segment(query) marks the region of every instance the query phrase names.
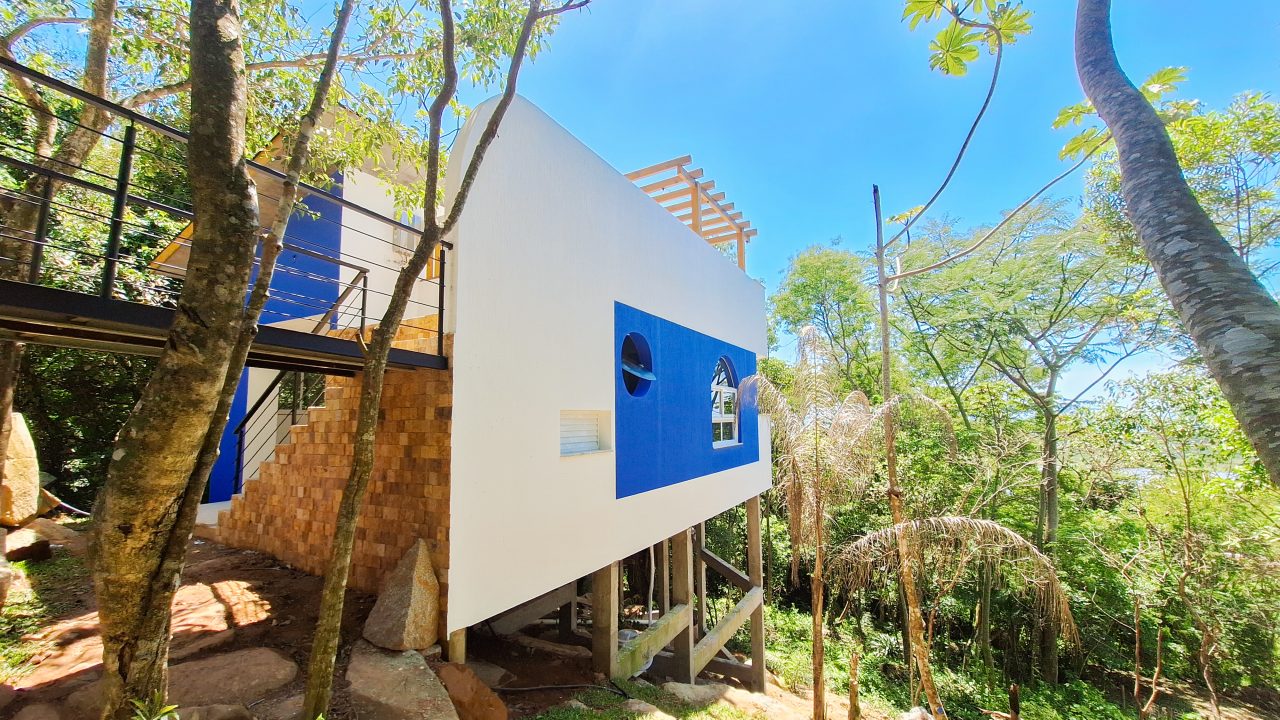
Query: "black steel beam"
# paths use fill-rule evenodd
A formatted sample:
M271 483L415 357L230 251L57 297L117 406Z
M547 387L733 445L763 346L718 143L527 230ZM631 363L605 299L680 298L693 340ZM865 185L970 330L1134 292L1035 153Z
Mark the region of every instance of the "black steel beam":
M175 310L0 279L0 338L38 344L84 348L145 355L158 355L165 341ZM363 364L363 353L355 341L266 325L260 327L250 351L249 366L348 375L360 370ZM393 348L389 361L389 367L404 369L447 369L447 359L441 356Z

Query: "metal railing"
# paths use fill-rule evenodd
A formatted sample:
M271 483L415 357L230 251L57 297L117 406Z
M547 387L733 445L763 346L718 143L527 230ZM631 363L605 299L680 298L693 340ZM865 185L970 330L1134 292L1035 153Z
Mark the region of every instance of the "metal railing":
M326 379L324 375L294 371L281 371L276 374L262 393L233 430L236 441L236 461L233 495L242 492L245 480L254 477L262 463L272 458L278 446L288 441L289 428L299 424L299 419L313 407L324 406Z
M0 172L9 174L0 185L0 199L35 207L37 219L32 229L0 226L0 263L15 265L6 276L34 284L52 285L108 299L123 299L171 308L176 302L186 270L185 260L174 259L190 252L188 225L195 219L186 200L184 148L188 136L178 129L2 57L0 69L27 78L64 102L88 103L111 114L114 120L99 134L99 150L78 166L64 166L7 136L0 139ZM418 230L320 187L302 182L298 214L331 240L326 244L292 222L272 281L270 302L261 319L264 324L316 321L309 331L326 334L364 329L390 300L390 280L371 285L370 276L395 277L404 261L394 251L395 231L417 234ZM431 277L420 277L402 327L434 333L439 356L444 354L443 318L445 301L444 262L450 243L442 243ZM263 189L286 175L265 163L250 161L251 172L259 182L259 197L266 202L277 201ZM22 98L0 94L0 102L20 106L24 113L46 113L61 126L74 126L75 121L27 104ZM151 175L181 179L161 190L158 180L137 179L137 160L145 154ZM436 323L416 326L414 320L433 316Z

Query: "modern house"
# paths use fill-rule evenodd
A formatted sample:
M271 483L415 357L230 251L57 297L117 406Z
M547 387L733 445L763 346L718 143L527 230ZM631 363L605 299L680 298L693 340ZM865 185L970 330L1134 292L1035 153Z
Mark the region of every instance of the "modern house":
M686 156L624 176L535 106L517 98L486 157L460 221L417 286L388 371L371 482L359 522L350 582L372 592L412 545L425 539L442 588L442 630L453 658L463 655L467 628L496 620L513 626L563 605L573 613L579 580L590 576L595 662L607 674L626 677L651 661L685 680L708 668L763 687L763 599L758 495L771 486L768 424L741 385L767 351L764 290L744 273L747 243L755 232ZM308 188L305 212L292 221L264 321L239 390L200 533L234 546L260 550L308 572L322 573L342 488L349 472L358 399L359 339L383 313L394 278L416 240L413 217L398 215L390 187L364 168L346 168L329 188ZM0 302L0 336L57 344L154 353L171 310L117 299L106 280L101 298L31 285L29 298ZM618 562L653 548L659 618L646 618L647 631L619 646ZM746 572L701 548L701 523L746 502ZM477 107L455 140L446 177L448 205L495 101ZM741 590L741 601L711 629L702 604L708 567ZM755 662L745 666L720 655L725 641L750 620ZM149 268L177 279L184 273L186 248L181 236ZM279 179L266 162L255 166L267 224Z

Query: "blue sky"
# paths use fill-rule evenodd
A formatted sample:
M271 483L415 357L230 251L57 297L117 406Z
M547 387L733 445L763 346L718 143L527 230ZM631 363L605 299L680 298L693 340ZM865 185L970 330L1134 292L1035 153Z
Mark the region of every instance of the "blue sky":
M546 51L521 79L520 90L620 171L689 153L760 232L750 247L748 272L773 290L793 253L809 245L843 237L847 248L862 249L874 238L869 187L879 183L888 215L923 202L940 181L985 91L992 60L985 55L964 78L947 77L929 70L927 46L935 30L910 31L901 21L901 0L783 3L752 0L595 0L589 11L565 17ZM1001 85L963 167L934 210L973 225L990 222L1065 167L1056 157L1070 133L1049 128L1060 107L1083 99L1075 72L1072 45L1075 2L1043 0L1026 4L1035 12L1032 34L1007 50ZM1115 3L1114 27L1118 51L1126 71L1137 80L1165 65L1187 65L1190 77L1180 94L1219 107L1244 90L1277 91L1280 78L1280 3L1129 0ZM1061 195L1078 196L1080 179L1065 181Z

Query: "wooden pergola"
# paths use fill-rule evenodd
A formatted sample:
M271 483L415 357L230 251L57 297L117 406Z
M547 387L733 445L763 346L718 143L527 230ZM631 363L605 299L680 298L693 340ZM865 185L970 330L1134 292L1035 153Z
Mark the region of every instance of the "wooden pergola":
M627 173L626 177L712 246L735 242L738 266L745 271L746 245L758 232L744 219L741 211L734 211L734 203L725 201L725 192L715 192L715 181L704 179L704 171L700 168L691 168L692 158L687 155Z

